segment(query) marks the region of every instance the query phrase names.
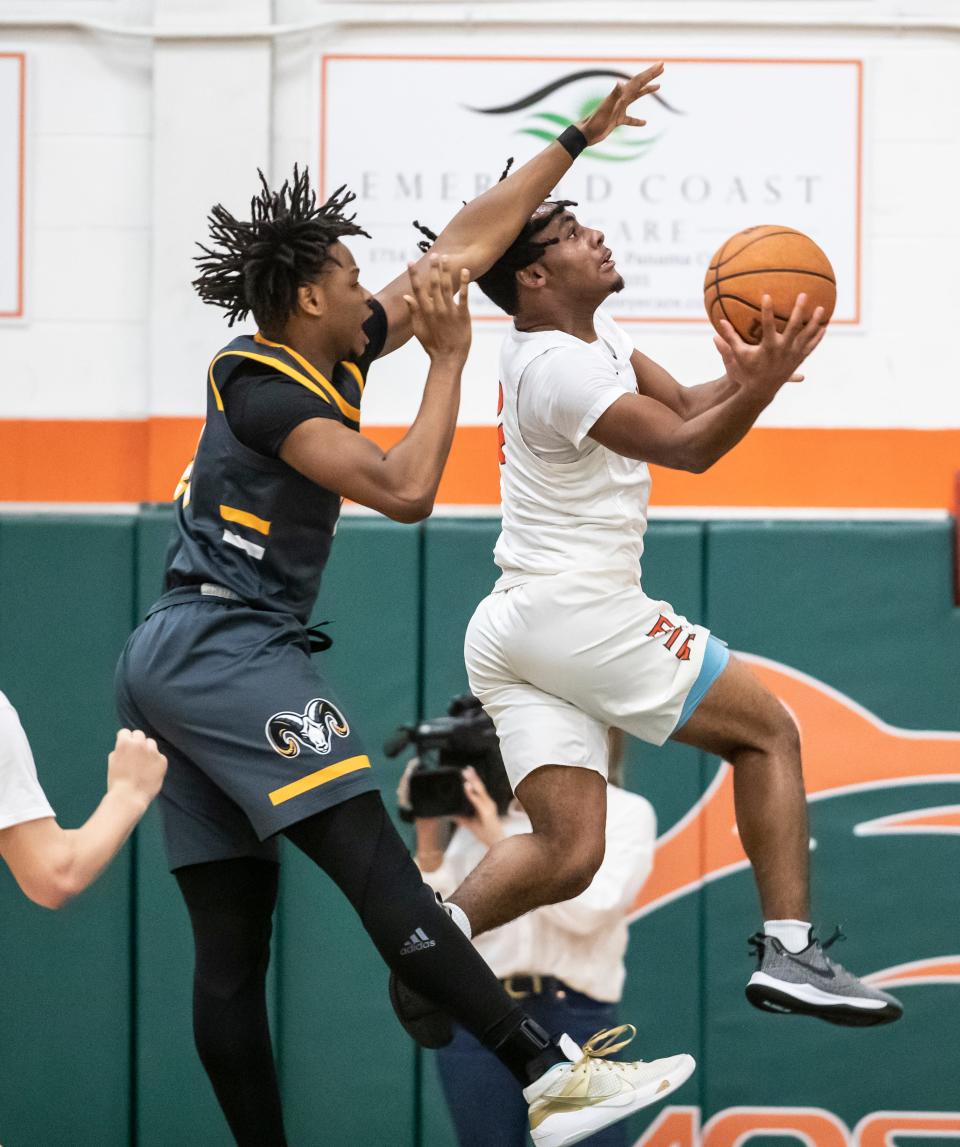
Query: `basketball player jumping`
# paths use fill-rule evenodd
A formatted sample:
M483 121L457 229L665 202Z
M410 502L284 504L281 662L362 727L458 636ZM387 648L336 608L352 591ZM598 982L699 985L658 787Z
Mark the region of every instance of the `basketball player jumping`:
M465 653L470 685L494 720L510 779L534 830L495 845L452 897L478 935L538 906L571 898L588 886L604 855L606 728L615 725L654 745L670 738L720 756L733 765L737 824L758 885L765 926L752 940L760 959L746 989L749 1002L764 1010L809 1014L834 1023L863 1026L895 1021L903 1010L895 999L864 984L826 956L810 925L807 816L798 731L786 708L708 630L644 593L639 576L650 484L647 462L700 474L734 447L824 336L822 308L806 317L801 294L782 333L778 333L769 296L763 299L761 341L748 346L726 322L715 341L726 369L722 378L689 389L634 347L630 336L597 307L625 285L601 232L578 221L568 200L542 204L478 286L514 320L501 353L500 439L502 530L494 553L502 575L467 627Z

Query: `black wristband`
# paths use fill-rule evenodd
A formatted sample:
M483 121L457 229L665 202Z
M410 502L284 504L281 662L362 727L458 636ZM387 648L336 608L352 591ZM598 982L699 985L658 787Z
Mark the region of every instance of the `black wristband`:
M556 141L568 152L572 159L576 159L588 145L587 139L582 131L576 125L570 125L558 136Z

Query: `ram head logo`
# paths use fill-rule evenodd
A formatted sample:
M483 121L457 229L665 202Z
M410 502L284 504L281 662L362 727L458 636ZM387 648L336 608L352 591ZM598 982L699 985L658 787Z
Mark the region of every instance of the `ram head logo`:
M331 751L333 736L346 738L350 731L348 722L336 706L324 698L315 698L308 703L303 713L285 711L275 714L268 719L265 729L266 737L272 748L282 756L292 758L298 756L302 747L309 747L319 754L326 755Z

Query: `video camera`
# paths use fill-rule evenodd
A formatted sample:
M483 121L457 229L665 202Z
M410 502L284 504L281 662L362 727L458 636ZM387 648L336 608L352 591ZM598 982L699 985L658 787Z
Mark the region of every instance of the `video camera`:
M494 725L472 693L452 698L446 716L400 727L383 745L387 757L395 757L409 745L414 746L419 760L409 779L409 808L400 810L401 818L408 821L425 817L454 816L472 817L476 814L464 790L462 769L470 765L476 770L502 815L513 797L504 768Z

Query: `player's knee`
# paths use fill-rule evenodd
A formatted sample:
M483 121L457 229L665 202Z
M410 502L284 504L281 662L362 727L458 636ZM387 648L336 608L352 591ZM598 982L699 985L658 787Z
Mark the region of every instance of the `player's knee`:
M771 729L769 735L770 749L779 759L787 759L800 763L801 747L799 730L793 718L789 712L780 702L776 702L771 714Z
M590 885L604 858L605 842L603 834L599 833L594 837L587 839L582 838L574 844L569 845L564 857L558 861L554 869L553 890L555 903L571 899L586 890Z
M727 751L727 760L736 767L743 761L754 761L758 753L770 761L792 764L799 768L801 756L800 734L796 724L789 712L779 700L771 696L753 715L752 719L731 742Z
M233 1001L264 985L270 958L271 921L246 921L244 926L235 926L218 941L207 939L197 946L194 973L194 984L197 997L201 1000L217 1001L232 1006Z

